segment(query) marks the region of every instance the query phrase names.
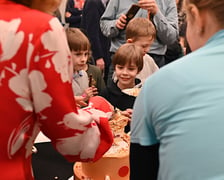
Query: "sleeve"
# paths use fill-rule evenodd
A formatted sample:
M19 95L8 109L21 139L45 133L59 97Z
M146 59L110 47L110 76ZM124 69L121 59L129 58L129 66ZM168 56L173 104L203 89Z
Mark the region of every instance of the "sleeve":
M111 38L115 37L119 34L119 30L116 26L116 19L117 21L116 13L118 6L119 1L117 0L112 0L111 2L110 0L105 10L103 15L101 16L100 23L100 27L102 32L106 37L110 37Z
M163 14L160 10L156 15L153 16L153 23L155 24L156 28L157 38L161 43L169 45L174 43L174 42L178 40L178 34L179 36L178 27L178 18L176 5L174 0L170 0L166 2L167 6L166 10Z
M144 84L140 93L136 99L133 109L131 124L131 135L130 158L130 180L146 179L155 180L157 179L157 176L159 164L159 142L156 135L152 122L152 110L147 107L147 102L150 102L149 93L146 92L152 92L147 89L147 84Z
M108 124L108 116L93 116L93 114L87 111L81 109L77 110L75 101L73 95L71 83L72 77L72 64L71 57L64 30L56 18L51 18L47 27L38 37L34 37L30 44L30 48L32 51L32 55L29 64L29 79L32 98L36 115L39 120L41 129L46 136L51 139L53 145L59 153L61 153L68 161L95 161L101 157L110 147L113 141L112 134Z
M158 142L157 137L153 126L151 116L152 118L152 109L149 109L147 106L147 102L150 102L150 95L146 92L148 92L147 85L147 79L141 90L135 101L133 108L133 111L131 123L131 141L132 143L136 143L144 146L148 146L159 143Z

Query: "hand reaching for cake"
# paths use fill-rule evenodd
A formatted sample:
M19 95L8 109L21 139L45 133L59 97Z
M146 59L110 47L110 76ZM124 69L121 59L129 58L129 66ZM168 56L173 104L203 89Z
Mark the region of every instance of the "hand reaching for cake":
M124 110L126 111L121 111L121 115L126 116L129 120L130 122L131 120L133 109L127 108L129 109Z

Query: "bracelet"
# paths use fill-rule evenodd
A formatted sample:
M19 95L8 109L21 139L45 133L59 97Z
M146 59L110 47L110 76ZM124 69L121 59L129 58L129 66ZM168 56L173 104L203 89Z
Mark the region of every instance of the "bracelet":
M86 92L85 94L84 92L82 95L83 98L86 98L87 96Z

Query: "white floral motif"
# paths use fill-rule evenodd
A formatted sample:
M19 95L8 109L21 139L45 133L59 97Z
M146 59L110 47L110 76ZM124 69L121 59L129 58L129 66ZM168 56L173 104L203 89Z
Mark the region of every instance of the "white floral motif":
M32 91L34 104L35 108L35 112L38 113L39 113L46 108L51 106L52 98L50 95L42 91L47 88L47 84L41 71L34 70L29 74L30 82L34 82L32 84Z
M0 54L0 60L2 61L9 60L16 54L22 43L24 39L24 32L18 32L19 25L21 24L21 19L14 19L9 22L4 21L0 20L0 42L2 50L2 54ZM5 29L8 29L9 31L5 31ZM7 32L7 36L5 33Z
M16 100L21 106L26 111L33 111L32 103L31 102L30 97L30 93L28 87L27 70L25 69L21 70L19 74L17 74L12 70L16 68L14 66L13 69L7 69L16 75L9 80L9 87L13 92L19 96Z
M71 63L71 60L69 59L70 55L70 52L68 47L66 46L65 45L67 41L66 38L65 33L63 28L55 17L50 22L51 30L48 31L42 35L41 40L45 48L51 52L55 52L54 56L52 57L52 61L54 65L55 69L55 71L61 74L61 78L62 82L70 82L71 80L72 69L71 68L72 66L69 67L69 63ZM52 38L58 38L56 37L60 37L60 42L59 40L57 44L54 40L55 43L52 43ZM49 63L45 66L48 68L49 67ZM66 58L69 60L67 61L61 59L65 59Z
M64 116L63 120L64 121L57 124L63 124L67 127L74 129L80 130L85 132L82 134L77 134L73 137L63 138L58 140L56 147L59 152L64 155L79 155L80 153L80 158L84 159L93 158L96 152L97 147L99 146L100 140L100 133L97 126L93 125L91 126L93 127L86 127L90 122L91 124L92 119L91 115L87 112L80 110L79 109L79 114L71 113L68 114Z
M27 117L27 118L23 120L19 126L13 130L10 136L8 143L8 154L9 158L13 158L11 157L21 148L23 144L25 139L25 135L28 130L29 130L30 126L29 117Z

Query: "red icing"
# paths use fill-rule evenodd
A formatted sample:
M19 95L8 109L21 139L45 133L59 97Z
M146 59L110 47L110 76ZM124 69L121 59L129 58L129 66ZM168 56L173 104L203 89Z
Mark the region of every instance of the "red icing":
M120 177L125 177L127 174L128 176L129 168L128 166L123 166L119 169L118 174Z

